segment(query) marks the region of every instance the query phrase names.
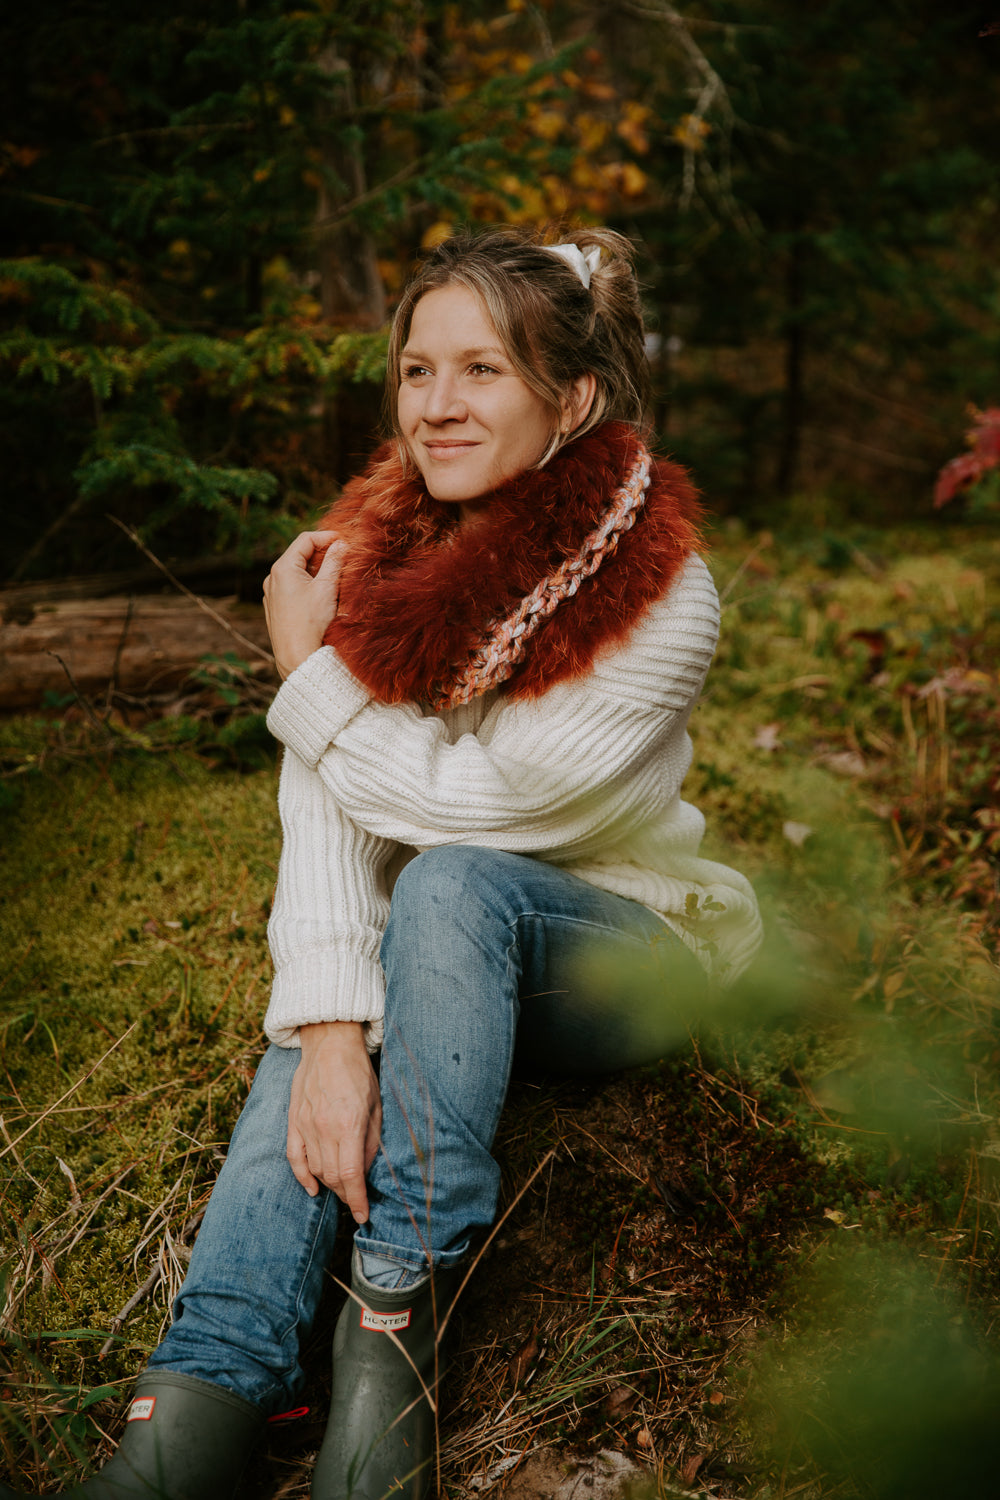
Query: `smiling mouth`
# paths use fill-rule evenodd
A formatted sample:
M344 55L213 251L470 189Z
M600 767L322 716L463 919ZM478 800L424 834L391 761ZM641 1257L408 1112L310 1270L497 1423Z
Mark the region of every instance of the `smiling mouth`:
M423 446L432 457L445 458L452 456L458 456L473 450L478 444L474 442L425 442Z

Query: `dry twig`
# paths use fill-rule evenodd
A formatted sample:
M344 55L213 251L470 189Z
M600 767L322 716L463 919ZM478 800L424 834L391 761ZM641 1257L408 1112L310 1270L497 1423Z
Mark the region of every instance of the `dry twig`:
M148 548L135 531L115 516L109 515L108 519L118 526L133 543L163 574L173 586L190 599L203 611L252 654L274 667L275 660L272 654L264 650L239 631L201 597L189 589L175 577L162 561Z

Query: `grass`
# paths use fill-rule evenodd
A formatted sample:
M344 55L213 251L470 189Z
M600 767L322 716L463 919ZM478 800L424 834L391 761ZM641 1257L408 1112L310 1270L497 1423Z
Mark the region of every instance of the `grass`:
M116 747L69 764L59 756L17 782L17 806L7 810L5 848L10 881L2 899L7 961L2 992L3 1121L0 1166L5 1226L6 1328L21 1331L20 1352L31 1360L13 1387L7 1393L15 1426L29 1431L33 1391L47 1369L57 1396L103 1384L126 1382L159 1335L183 1271L186 1227L202 1206L255 1066L268 971L262 928L275 870L274 772L220 777L190 754ZM39 724L6 725L4 751L15 768L45 750L52 731ZM113 1317L156 1268L161 1278L121 1329Z
M993 1453L972 1388L995 1395L1000 1006L997 987L998 679L1000 539L987 529L913 530L794 540L725 532L712 557L724 604L722 647L692 725L696 754L685 792L709 817L706 852L741 867L757 884L771 936L752 973L710 1012L683 1016L690 1041L664 1063L590 1087L515 1088L497 1146L509 1203L548 1151L556 1151L487 1248L465 1295L442 1431L443 1484L455 1495L489 1473L514 1487L534 1448L624 1450L645 1467L658 1494L927 1496L942 1493L934 1452L951 1451L951 1493L976 1492L960 1453ZM161 1333L215 1172L259 1055L269 971L263 930L279 851L274 765L255 718L96 725L76 711L2 724L5 964L0 983L0 1191L3 1209L4 1456L10 1483L41 1486L108 1452L124 1390ZM259 1493L306 1494L325 1399L332 1294L307 1359L313 1417L271 1432ZM935 1426L925 1389L942 1371L956 1398ZM912 1375L906 1403L890 1399L886 1361Z

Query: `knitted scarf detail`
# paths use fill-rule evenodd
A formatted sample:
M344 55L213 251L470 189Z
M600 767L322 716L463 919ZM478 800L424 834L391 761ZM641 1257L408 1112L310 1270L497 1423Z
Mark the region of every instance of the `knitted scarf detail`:
M665 594L699 543L700 507L686 473L674 464L650 458L633 427L613 421L563 447L543 470L526 472L496 488L470 522L457 529L455 506L429 497L418 472L403 467L394 443L378 451L364 473L350 483L320 525L347 541L337 616L324 637L375 699L385 703L416 702L438 708L469 701L494 686L512 698L537 698L557 683L588 673L599 653L623 643L649 606Z
M545 577L509 617L490 626L470 652L467 667L457 670L453 683L432 701L436 711L466 703L512 676L530 640L563 601L574 596L585 579L592 576L607 556L616 550L620 536L634 525L639 508L644 504L649 483L650 454L642 444L625 482L616 492L600 525L587 535L576 554Z

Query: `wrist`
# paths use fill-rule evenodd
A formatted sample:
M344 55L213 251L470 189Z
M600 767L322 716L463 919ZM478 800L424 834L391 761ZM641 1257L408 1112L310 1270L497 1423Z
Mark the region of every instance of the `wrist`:
M279 673L284 681L323 645L322 638L307 641L301 640L289 643L285 649L274 647L274 653Z
M365 1038L365 1023L360 1021L343 1020L308 1024L299 1027L299 1039L303 1054L311 1054L322 1050L348 1053L360 1050L367 1053Z

